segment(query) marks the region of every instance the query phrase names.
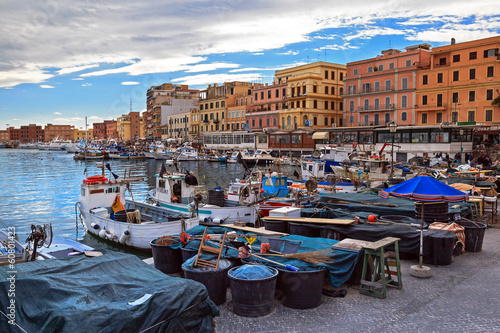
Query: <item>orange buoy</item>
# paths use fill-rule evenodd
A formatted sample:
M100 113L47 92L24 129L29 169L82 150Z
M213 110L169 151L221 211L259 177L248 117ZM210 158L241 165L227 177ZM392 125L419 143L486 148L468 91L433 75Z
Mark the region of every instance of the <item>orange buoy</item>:
M374 215L369 215L367 219L368 219L368 222L375 222L377 221L377 217Z

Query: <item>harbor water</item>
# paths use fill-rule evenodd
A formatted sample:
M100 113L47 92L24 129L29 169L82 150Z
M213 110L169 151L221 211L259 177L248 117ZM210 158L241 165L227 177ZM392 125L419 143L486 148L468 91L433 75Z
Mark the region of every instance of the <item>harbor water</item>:
M79 223L77 235L75 205L79 199L81 181L88 176L100 174L102 170L96 166L97 160L87 161L74 160L73 155L65 152L57 152L22 149L0 149L0 219L10 226L14 226L21 242L25 241L32 224L39 225L51 223L54 237L78 240L88 245L98 248L108 246L96 244L99 240L84 234L83 225ZM110 164L112 172L116 174L121 178L125 176L142 177L142 181L133 182L127 198L142 201L147 197L147 192L155 187L155 179L154 175L160 172L162 161L150 159L144 160L108 160L104 162ZM196 175L200 184L206 183L207 190L217 187L226 188L231 181L244 176L244 168L239 164L230 164L202 161L194 162L178 162L180 171L188 170ZM107 178L113 178L108 170L104 170ZM167 170L175 172L174 166L167 166Z

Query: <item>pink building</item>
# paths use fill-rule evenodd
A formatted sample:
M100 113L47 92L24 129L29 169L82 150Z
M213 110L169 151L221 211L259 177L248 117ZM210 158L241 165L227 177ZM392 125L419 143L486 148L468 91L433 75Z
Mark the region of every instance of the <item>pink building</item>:
M287 83L275 83L269 86L267 83L263 86L254 88L253 93L253 104L246 114L246 121L250 129L256 131L261 131L265 128L274 129L278 129L279 119L279 114L280 110L286 109L287 89Z
M393 49L382 51L382 55L376 57L347 64L347 76L345 80L344 107L345 127L362 126L371 126L384 125L391 121L395 121L399 125L416 125L415 102L417 83L417 69L428 66L430 59L430 44L420 44L413 46L407 47L405 52Z

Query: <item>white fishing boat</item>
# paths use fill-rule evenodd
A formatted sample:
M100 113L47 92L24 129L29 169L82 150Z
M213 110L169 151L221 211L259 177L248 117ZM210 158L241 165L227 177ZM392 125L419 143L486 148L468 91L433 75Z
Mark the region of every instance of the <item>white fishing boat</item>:
M65 151L64 146L68 144L72 144L72 140L62 140L58 138L54 138L50 143L41 143L37 144L37 148L40 150L55 151Z
M117 180L110 180L102 175L88 177L82 182L80 199L77 205L81 213L81 219L87 232L111 242L142 250L149 250L151 241L161 236L179 234L183 231L199 224L198 218L191 218L179 211L174 214L170 211L151 205L125 201L125 190L128 184L135 179Z
M238 160L238 156L239 154L241 159L242 159L250 153L245 149L244 149L242 150L233 151L229 157L227 157L226 162L229 163L239 163Z
M189 147L183 147L179 149L180 154L176 156L177 161L194 161L198 160L198 153L196 149Z
M259 149L254 152L254 154L250 154L243 156L242 155L242 159L247 166L264 165L272 164L276 159L276 158L271 155L272 150L270 149Z
M149 199L162 207L175 212L184 213L189 213L197 216L203 222L208 222L232 224L237 221L254 224L258 217L257 206L250 203L228 207L231 203L224 198L224 191L209 191L206 199L206 203L201 202L203 199L200 193L196 191L195 186L198 184L195 176L190 174L187 175L176 173L171 174L165 173L161 175L155 175L156 179L156 189L149 191Z
M22 143L24 144L18 144L20 145L16 148L23 149L37 149L37 143Z

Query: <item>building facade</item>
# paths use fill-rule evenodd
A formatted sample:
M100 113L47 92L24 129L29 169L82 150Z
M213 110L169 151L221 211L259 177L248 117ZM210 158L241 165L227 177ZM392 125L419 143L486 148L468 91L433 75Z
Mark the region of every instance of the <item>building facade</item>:
M275 74L275 84L280 85L286 83L288 92L288 108L280 110L280 128L290 130L301 128L309 128L316 129L343 126L343 102L342 98L344 83L344 79L346 75L346 66L327 62L317 62L309 64L276 71Z
M275 130L279 128L279 117L280 111L289 109L287 105L288 85L285 81L279 84L274 82L271 86L267 84L253 88L253 104L247 109L246 116L246 122L251 130L256 131L271 130Z
M131 111L130 113L117 118L116 123L117 136L119 140L128 141L134 139L138 139L142 137L141 132L141 118L140 112L135 112Z
M63 140L73 140L74 138L74 132L75 126L73 125L59 125L47 124L44 129L44 140L45 142L49 142L57 138Z
M37 142L41 142L45 141L45 132L41 125L31 124L26 126L22 126L18 129L11 127L6 131L9 133L10 141L11 140L17 141L22 143ZM5 140L0 138L0 141L8 141L9 139Z
M430 44L421 44L405 48L405 53L395 49L384 50L380 56L347 64L347 76L345 83L344 103L345 107L345 126L350 127L383 125L393 121L399 125L413 125L417 124L415 108L415 103L417 84L417 71L429 65L430 59Z
M82 141L86 141L86 140L90 141L93 140L93 129L87 129L86 131L84 130L74 128L74 138L73 140L77 142Z
M431 54L430 62L428 66L418 72L417 83L417 124L421 125L434 124L476 125L481 124L488 126L500 124L500 106L491 104L500 94L500 57L499 52L500 36L456 44L453 38L450 45L433 48Z

